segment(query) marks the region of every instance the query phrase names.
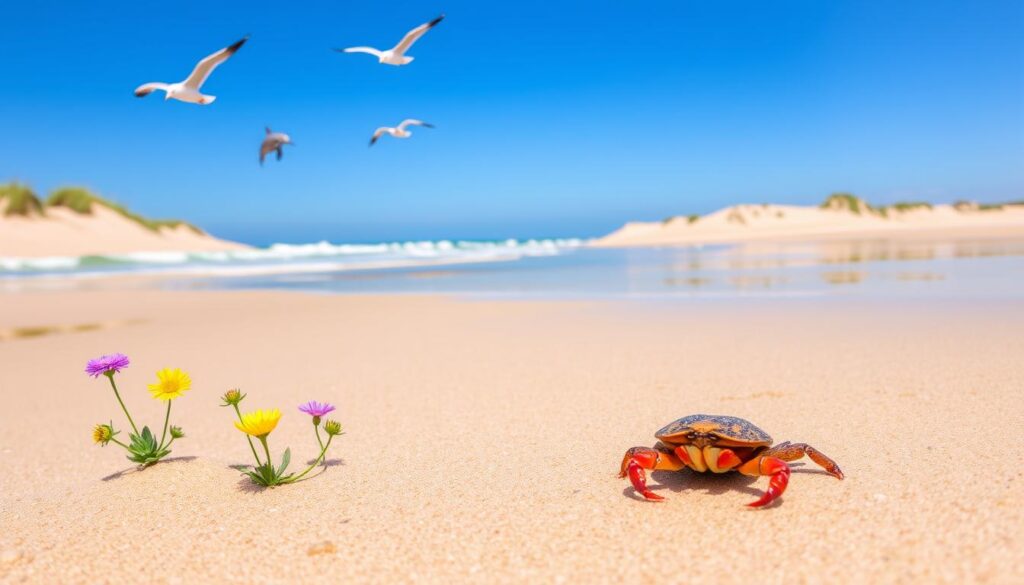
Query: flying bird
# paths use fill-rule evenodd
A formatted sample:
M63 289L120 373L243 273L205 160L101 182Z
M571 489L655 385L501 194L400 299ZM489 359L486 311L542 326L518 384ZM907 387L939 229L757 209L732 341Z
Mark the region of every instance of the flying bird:
M275 133L269 127L265 127L266 135L261 145L259 154L260 164L263 165L266 156L272 152L276 151L276 159L280 161L283 155L282 148L284 144L294 145L289 135L282 133Z
M136 97L144 97L157 90L165 90L165 100L176 99L181 101L203 105L209 105L215 100L216 96L201 94L200 89L214 69L229 58L249 39L248 35L237 42L202 59L196 66L188 78L181 82L173 83L152 82L141 85L134 92Z
M411 125L422 126L428 128L434 128L434 125L415 119L406 119L400 123L397 127L379 127L374 133L370 141L369 146L373 146L382 135L386 133L396 138L409 138L413 134L405 128Z
M405 56L405 52L421 37L445 18L443 14L427 23L410 30L395 47L383 51L370 47L354 47L334 50L346 53L367 53L378 57L380 63L398 66L405 65L412 62L415 58Z

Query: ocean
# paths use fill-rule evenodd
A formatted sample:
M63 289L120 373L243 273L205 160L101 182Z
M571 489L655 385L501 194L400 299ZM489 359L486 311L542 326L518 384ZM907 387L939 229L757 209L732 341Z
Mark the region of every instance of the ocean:
M602 249L590 247L585 239L568 238L535 240L403 242L372 244L335 244L324 242L301 245L281 244L245 251L206 253L143 253L123 255L0 260L0 289L10 291L123 286L125 282L171 289L280 289L320 293L353 294L411 294L434 293L493 298L732 298L861 296L963 298L1024 298L1024 239L962 239L950 241L914 239L859 239L817 242L775 242L644 249Z

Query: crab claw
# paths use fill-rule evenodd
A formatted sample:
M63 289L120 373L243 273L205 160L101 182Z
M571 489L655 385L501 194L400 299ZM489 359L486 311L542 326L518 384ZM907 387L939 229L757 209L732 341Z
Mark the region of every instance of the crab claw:
M762 497L755 501L748 504L749 507L758 508L767 505L783 494L787 486L791 472L790 468L786 462L780 459L773 457L764 457L760 462L761 475L771 475L769 485Z
M663 498L647 488L645 469L654 470L661 456L657 450L646 447L635 447L628 450L625 454L621 465L619 478L628 476L635 490L648 500L653 501L661 501Z

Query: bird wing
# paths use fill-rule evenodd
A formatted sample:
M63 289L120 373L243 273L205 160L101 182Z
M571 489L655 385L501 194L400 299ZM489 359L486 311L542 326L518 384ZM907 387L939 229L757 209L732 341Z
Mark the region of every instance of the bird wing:
M262 143L260 149L260 159L261 165L264 160L267 154L275 150L279 147L278 141L268 136Z
M399 43L392 50L397 54L401 55L406 51L422 36L433 27L444 19L444 14L429 22L419 26L409 31Z
M140 86L134 90L134 95L137 97L144 97L157 90L169 91L169 84L157 82L150 82L152 83L147 83Z
M433 125L420 120L414 119L406 119L400 123L398 127L401 130L405 130L406 126L412 125L421 126L429 128L434 128Z
M197 92L215 68L229 58L250 38L247 36L233 44L206 57L199 62L189 76L182 84L186 87Z
M386 132L391 128L381 127L376 130L373 134L369 144L372 147L378 139Z
M370 47L358 46L360 47L353 47L342 49L334 49L337 51L348 53L366 53L371 54L380 58L383 52L374 48Z

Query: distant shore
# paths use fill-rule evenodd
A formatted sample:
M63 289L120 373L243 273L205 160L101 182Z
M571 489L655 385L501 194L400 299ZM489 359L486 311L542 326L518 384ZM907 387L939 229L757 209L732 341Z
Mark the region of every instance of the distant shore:
M705 216L677 216L658 222L630 222L612 233L593 241L591 245L597 247L627 247L666 246L740 242L767 240L813 240L858 237L1024 237L1024 204L1016 203L994 206L983 206L971 203L949 204L908 203L885 207L874 207L855 197L843 194L831 196L821 207L763 204L752 204L731 206Z

